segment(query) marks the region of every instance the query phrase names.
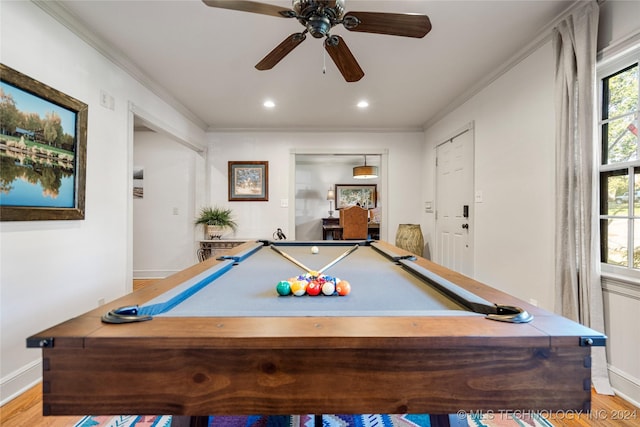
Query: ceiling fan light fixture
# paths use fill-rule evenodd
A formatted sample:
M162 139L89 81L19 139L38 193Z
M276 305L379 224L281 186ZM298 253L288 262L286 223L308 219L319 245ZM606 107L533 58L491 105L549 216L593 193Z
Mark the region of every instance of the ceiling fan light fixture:
M307 21L306 27L311 35L315 38L321 38L326 36L329 32L332 26L330 20L323 16L314 16L316 15L310 17Z
M366 163L366 154L365 159L364 165L360 166L353 167L353 179L369 179L378 178L378 166L368 166Z

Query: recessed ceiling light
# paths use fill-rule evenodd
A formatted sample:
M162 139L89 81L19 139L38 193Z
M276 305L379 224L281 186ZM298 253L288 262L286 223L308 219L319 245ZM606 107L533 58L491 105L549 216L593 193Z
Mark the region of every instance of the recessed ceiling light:
M362 100L357 103L357 105L358 107L363 109L368 107L369 105L369 104L366 100Z
M269 108L273 108L275 107L275 103L271 100L268 100L263 103L263 105L264 107Z

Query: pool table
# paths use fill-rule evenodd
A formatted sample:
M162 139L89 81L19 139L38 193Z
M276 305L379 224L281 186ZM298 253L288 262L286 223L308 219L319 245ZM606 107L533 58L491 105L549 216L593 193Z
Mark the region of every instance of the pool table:
M590 346L605 346L606 336L384 242L321 241L313 242L249 242L228 251L226 256L209 259L133 293L27 338L27 346L43 348L43 411L45 415L169 414L191 416L194 426L207 414L306 414L407 413L452 414L458 411L586 410L590 409ZM276 283L299 275L319 273L351 283L349 295L285 296L276 293ZM446 415L432 418L435 424L448 422Z

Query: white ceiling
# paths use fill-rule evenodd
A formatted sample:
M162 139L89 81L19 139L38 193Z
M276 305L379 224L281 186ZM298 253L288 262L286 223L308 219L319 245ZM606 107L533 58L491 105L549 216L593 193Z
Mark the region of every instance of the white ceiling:
M342 36L365 72L365 76L357 83L346 83L324 50L321 40L309 37L270 71L258 71L253 66L289 35L303 29L297 20L207 7L200 0L88 1L73 0L55 2L42 7L53 9L71 27L93 39L92 43L188 114L203 127L210 129L383 129L398 130L421 129L490 81L502 70L542 39L545 30L575 2L562 0L464 1L380 1L346 0L346 10L427 14L430 18L434 29L423 39L351 32L338 25L331 32ZM364 98L371 104L367 110L357 109L356 102ZM274 100L276 107L268 111L262 105L266 99ZM264 2L290 7L290 0ZM326 60L326 74L322 71Z

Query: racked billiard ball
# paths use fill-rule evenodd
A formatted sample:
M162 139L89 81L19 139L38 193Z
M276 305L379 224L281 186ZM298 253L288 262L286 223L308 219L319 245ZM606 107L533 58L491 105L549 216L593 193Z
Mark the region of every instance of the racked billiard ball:
M276 287L276 290L279 295L284 296L289 295L291 292L291 284L289 281L283 280L278 283Z
M345 296L349 294L351 290L351 287L349 282L345 280L340 280L336 285L336 290L339 296Z
M308 295L313 296L319 295L322 289L322 286L318 280L313 280L309 282L307 286L306 291Z
M305 280L298 280L291 283L291 292L296 296L302 296L306 293L307 283Z

